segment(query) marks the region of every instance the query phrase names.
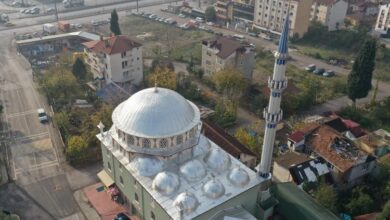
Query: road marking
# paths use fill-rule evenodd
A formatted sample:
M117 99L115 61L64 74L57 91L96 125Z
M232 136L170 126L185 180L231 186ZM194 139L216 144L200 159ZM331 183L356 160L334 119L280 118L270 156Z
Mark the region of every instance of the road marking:
M14 137L15 141L20 141L29 140L37 138L39 138L43 137L48 136L50 137L49 132L41 132L43 133L39 133L37 134L31 135L20 137Z
M34 109L35 110L30 110L22 112L10 114L5 116L8 118L6 119L15 118L13 117L23 116L35 113L36 113L38 112Z
M22 174L24 172L29 171L27 172L33 171L37 171L35 170L47 168L55 166L59 166L59 165L58 161L49 161L51 162L46 162L34 165L29 167L23 168L21 168L15 169L15 175Z

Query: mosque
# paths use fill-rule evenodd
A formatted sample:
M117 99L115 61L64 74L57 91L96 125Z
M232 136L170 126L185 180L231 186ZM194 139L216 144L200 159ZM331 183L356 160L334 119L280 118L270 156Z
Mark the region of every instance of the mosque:
M247 167L210 140L201 133L202 125L199 110L197 106L174 91L157 87L145 89L135 94L117 106L112 115L113 126L104 132L104 125L99 124L100 132L97 136L101 143L104 172L116 184L132 214L137 215L140 219L163 220L187 220L191 219L202 220L237 220L241 219L252 220L258 219L262 220L269 219L273 215L278 199L271 195L269 188L271 181L270 170L271 166L276 124L282 119L282 112L280 108L281 92L288 85L284 75L287 56L287 47L289 23L287 17L278 50L275 54L275 67L273 77L268 81L271 92L270 102L264 113L266 121L266 127L262 157L257 172ZM309 219L332 219L323 217ZM286 210L293 212L291 208Z

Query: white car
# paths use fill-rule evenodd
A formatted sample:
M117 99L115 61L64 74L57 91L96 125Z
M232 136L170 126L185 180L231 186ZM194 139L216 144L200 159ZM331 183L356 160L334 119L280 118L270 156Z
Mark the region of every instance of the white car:
M43 123L47 122L48 121L48 117L44 109L43 108L39 108L38 110L37 108L38 117L40 122Z
M182 18L185 18L186 16L182 14L177 15Z
M75 24L76 28L82 28L84 26L81 24Z

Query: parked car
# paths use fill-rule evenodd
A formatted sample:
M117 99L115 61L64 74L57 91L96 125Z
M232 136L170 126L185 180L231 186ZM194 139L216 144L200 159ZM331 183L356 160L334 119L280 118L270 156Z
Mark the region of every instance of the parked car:
M37 108L38 117L40 122L43 123L47 122L48 121L48 117L44 109L43 108L39 108L38 110Z
M331 70L328 70L326 71L322 74L324 77L330 77L335 76L335 72Z
M313 72L316 68L316 65L315 64L312 64L308 65L306 68L305 66L305 70L309 72Z
M84 26L81 24L75 24L76 28L82 28Z
M40 37L40 33L39 32L35 32L31 35L36 38Z
M205 22L204 21L204 19L200 17L196 17L195 20L201 23Z
M182 18L183 18L187 17L183 14L179 14L178 16Z
M99 22L95 20L92 20L91 22L92 26L98 26L99 24Z
M325 71L326 70L322 68L318 68L314 70L313 73L317 75L322 75Z
M152 13L149 17L150 19L154 19L158 17L157 15L153 14Z
M258 37L258 34L253 32L249 32L248 35L254 37Z
M56 10L53 8L48 8L46 11L46 13L54 13Z
M130 220L130 219L126 214L122 213L118 213L115 217L114 220Z

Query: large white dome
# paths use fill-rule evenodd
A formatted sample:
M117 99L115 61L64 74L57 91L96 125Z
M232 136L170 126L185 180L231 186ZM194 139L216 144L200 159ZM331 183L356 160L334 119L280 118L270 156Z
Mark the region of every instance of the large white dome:
M128 99L120 104L113 112L112 119L115 126L121 130L131 135L142 137L157 138L171 136L185 132L192 128L200 122L200 116L199 109L191 102L187 100L179 94L171 90L163 88L150 88L139 91Z

